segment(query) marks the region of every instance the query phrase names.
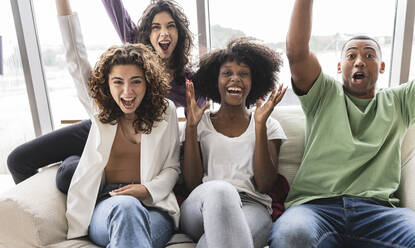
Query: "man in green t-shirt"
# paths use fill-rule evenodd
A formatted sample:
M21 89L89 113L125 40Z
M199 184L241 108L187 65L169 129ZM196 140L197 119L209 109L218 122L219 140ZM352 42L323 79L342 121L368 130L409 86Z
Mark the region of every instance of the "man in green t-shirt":
M385 65L381 59L381 49L375 40L366 36L353 37L345 43L338 66L338 71L342 76L342 83L324 74L317 59L309 49L312 18L312 0L296 0L287 39L287 54L292 75L293 88L299 98L306 117L306 131L305 150L301 166L293 182L285 204L288 209L275 223L269 241L271 248L282 247L415 247L415 211L398 207L399 201L394 195L399 186L400 180L401 153L400 147L408 127L415 123L415 82L411 81L397 88L376 91L376 84L379 73L384 73Z

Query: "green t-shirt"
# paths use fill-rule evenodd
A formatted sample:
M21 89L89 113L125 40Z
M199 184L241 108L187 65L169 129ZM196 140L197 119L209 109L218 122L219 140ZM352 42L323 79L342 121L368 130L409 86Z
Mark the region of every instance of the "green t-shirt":
M401 145L405 134L409 126L415 122L415 80L398 87L379 91L373 99L360 99L350 95L344 91L341 83L322 73L306 95L299 96L306 118L305 150L300 168L293 182L285 204L287 208L291 206L301 204L314 199L347 195L374 198L395 205L399 205L399 200L393 196L400 183L401 163Z

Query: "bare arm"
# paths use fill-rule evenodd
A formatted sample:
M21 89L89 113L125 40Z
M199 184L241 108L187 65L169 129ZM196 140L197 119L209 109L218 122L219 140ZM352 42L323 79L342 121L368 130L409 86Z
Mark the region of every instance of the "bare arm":
M196 102L193 84L189 81L186 81L186 85L187 117L185 134L184 151L184 164L182 169L186 185L189 190L192 190L200 184L201 184L203 175L203 166L201 157L200 146L199 142L197 140L197 127L202 117L203 113L208 107L209 105L207 104L201 108L199 108Z
M281 100L286 91L287 87L283 89L283 85L281 84L278 90L274 89L271 95L265 104L263 106L261 100L257 100L257 108L254 115L255 121L255 147L253 160L254 178L257 189L259 192L264 193L269 192L272 188L277 178L278 157L278 153L281 142L280 140L274 140L268 141L266 122L274 108Z
M69 0L56 0L56 5L58 16L65 16L70 15L72 14L72 10L70 5Z
M312 12L313 0L296 0L292 14L291 20L286 42L287 55L294 85L299 89L306 92L311 89L321 70L320 64L314 54L310 51L309 44L312 27Z
M267 193L271 190L277 178L278 158L278 153L281 142L280 140L272 140L268 141L266 127L256 127L255 130L256 135L254 157L254 178L256 185L258 191L262 193Z

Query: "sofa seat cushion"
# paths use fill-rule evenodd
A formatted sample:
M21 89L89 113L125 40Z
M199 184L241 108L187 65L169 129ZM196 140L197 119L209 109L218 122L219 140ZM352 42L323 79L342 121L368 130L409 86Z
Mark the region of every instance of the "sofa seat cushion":
M18 185L18 187L14 187L0 196L0 223L3 223L0 228L0 241L10 245L9 247L43 247L66 239L67 225L65 216L66 206L66 200L65 195L58 191L55 185L55 177L57 166L45 169L41 173L26 180Z

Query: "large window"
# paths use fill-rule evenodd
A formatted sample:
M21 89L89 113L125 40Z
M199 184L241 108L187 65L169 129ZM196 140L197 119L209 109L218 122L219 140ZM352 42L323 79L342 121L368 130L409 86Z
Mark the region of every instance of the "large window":
M389 87L389 77L392 39L394 26L395 10L396 1L386 0L355 0L343 1L321 0L314 3L312 36L310 44L312 50L317 56L324 71L337 79L341 79L337 72L337 64L340 58L341 47L344 41L355 35L365 34L377 38L383 50L383 59L387 65L386 73L379 77L378 87ZM280 76L280 81L290 86L290 75L288 62L285 56L285 41L294 1L272 1L262 0L250 1L230 0L226 1L216 0L209 0L211 27L211 42L212 48L222 48L231 37L250 36L260 39L267 45L283 53L284 66ZM295 96L288 94L284 99L286 105L297 102Z
M64 52L63 45L58 24L56 8L54 3L42 1L33 1L41 52L50 100L55 129L62 127L61 120L76 120L88 118L86 113L77 97L75 88L65 63ZM121 42L111 22L101 1L70 0L72 10L78 14L82 28L84 39L88 52L90 64L94 65L101 53L114 44L120 44ZM133 19L136 20L149 1L124 1Z
M414 33L412 45L412 51L411 60L410 69L409 80L411 80L415 79L415 31Z
M34 136L34 131L28 99L23 71L15 29L13 22L13 18L10 1L0 1L0 29L2 57L0 60L2 64L2 74L0 74L0 135L1 139L0 146L0 174L7 173L7 168L6 163L8 154L17 146L33 138ZM2 186L2 181L7 179L0 178L0 190Z
M73 82L68 72L65 61L62 42L57 20L55 5L49 2L39 1L33 1L44 68L49 94L55 129L62 127L61 120L76 120L89 118L77 98ZM82 28L84 39L88 50L88 54L91 65L95 64L101 54L110 46L121 42L111 22L101 1L70 0L72 10L78 14ZM123 3L134 22L138 21L145 8L150 4L149 0L144 1L124 0ZM196 12L196 4L192 1L179 1L183 8L185 13L187 13L191 23L191 31L195 34L197 33ZM197 50L193 50L192 54L197 54ZM197 38L194 43L197 45Z

